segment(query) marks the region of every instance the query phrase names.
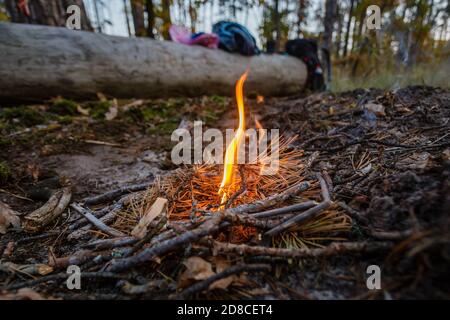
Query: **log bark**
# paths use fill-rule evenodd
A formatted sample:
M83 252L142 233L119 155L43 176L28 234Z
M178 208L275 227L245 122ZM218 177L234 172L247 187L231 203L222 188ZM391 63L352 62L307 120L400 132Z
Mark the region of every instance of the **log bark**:
M60 95L71 99L83 99L95 97L98 92L120 98L149 98L175 96L196 96L210 94L234 96L234 83L246 69L251 68L246 85L246 94L257 93L266 96L275 96L295 94L301 90L306 80L307 73L305 65L300 60L293 57L278 55L264 55L249 57L196 46L188 46L166 41L157 41L146 38L126 38L53 27L8 23L0 23L0 100L17 99L46 99Z

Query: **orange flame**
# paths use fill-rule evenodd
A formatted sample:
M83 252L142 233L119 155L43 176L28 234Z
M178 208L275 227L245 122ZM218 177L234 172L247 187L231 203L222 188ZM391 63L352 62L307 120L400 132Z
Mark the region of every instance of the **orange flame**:
M235 162L237 157L237 153L239 149L241 143L244 137L245 131L245 120L243 90L243 86L246 79L247 79L248 71L246 71L239 79L236 84L236 97L239 115L239 126L235 135L226 150L224 161L224 171L222 181L219 189L218 194L222 196L221 204L223 204L227 201L228 197L227 191L225 190L231 183L233 179L233 171Z

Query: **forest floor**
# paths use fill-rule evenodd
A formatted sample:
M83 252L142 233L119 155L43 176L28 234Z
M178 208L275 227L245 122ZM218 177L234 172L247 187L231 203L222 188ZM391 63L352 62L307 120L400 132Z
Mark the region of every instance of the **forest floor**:
M310 218L267 242L261 234L284 220L248 218L250 210L230 212L219 219L202 207L195 217L167 221L162 218L148 227L147 236L137 240L131 233L149 207L149 199L164 195L170 206L177 206L177 194L193 182L179 178L179 171L192 180L192 168L176 169L170 159L172 131L178 127L190 128L193 120L203 120L207 127L232 128L237 124L234 100L221 97L209 97L186 99L116 101L100 96L98 101L81 103L60 99L44 104L0 109L0 233L0 299L62 298L67 299L143 299L186 298L209 299L383 299L428 298L449 299L450 285L450 90L415 85L394 91L358 90L337 94L323 93L285 98L248 99L246 106L265 128L279 128L284 136L298 135L287 147L299 154L301 170L286 180L308 184L308 191L270 204L259 205L259 210L284 207L299 202L318 201L328 193L332 199L329 205ZM67 289L68 265L79 265L82 272L81 289ZM367 286L369 265L380 266L381 290L370 290ZM172 181L179 191L171 193L162 187L165 178ZM86 211L105 225L92 227L85 218ZM266 190L261 186L261 194L270 198L288 190ZM241 198L239 209L248 204L244 195L236 194ZM232 232L243 232L237 241ZM296 213L288 212L285 219L295 217Z

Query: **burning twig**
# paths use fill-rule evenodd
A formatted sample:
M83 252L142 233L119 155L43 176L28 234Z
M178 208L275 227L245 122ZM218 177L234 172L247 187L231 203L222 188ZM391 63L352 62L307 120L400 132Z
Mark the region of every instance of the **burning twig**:
M241 179L241 188L228 199L225 205L225 209L228 209L238 197L247 191L246 174L245 176L244 170L242 165L239 165L239 172Z

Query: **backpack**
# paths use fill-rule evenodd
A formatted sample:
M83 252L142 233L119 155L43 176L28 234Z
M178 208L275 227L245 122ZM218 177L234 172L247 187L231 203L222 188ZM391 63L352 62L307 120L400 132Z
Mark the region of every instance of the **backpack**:
M285 46L285 50L289 55L294 56L302 60L306 64L308 72L307 87L315 91L318 90L325 90L326 88L322 65L319 58L318 53L318 46L316 41L312 39L296 39L287 41ZM331 73L330 61L329 54L328 50L321 48L325 56L327 68L327 73L328 79L330 79Z
M254 38L247 29L243 26L237 23L225 21L221 21L213 25L212 32L218 35L219 39L219 48L226 51L231 52L236 52L246 56L257 55L261 53L257 46Z

